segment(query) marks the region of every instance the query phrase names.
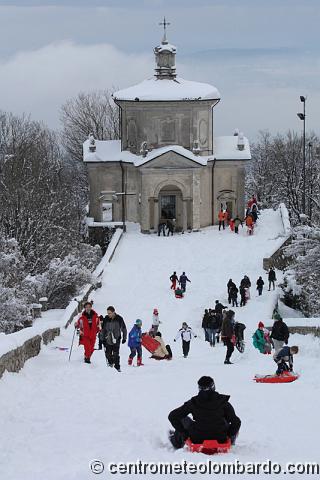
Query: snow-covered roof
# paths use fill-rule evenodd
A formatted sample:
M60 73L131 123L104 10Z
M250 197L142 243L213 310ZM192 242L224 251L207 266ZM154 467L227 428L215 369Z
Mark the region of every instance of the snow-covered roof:
M191 151L179 145L169 145L151 150L145 157L131 153L129 150L121 151L121 140L111 140L103 141L95 140L96 152L89 152L90 141L86 140L83 145L83 157L85 162L119 162L120 160L126 163L131 163L138 167L170 151L174 152L204 166L210 161L214 159L219 160L249 160L251 157L248 139L244 136L244 150L237 149L237 136L224 136L214 138L214 154L209 156L204 156L196 155Z
M113 97L116 100L125 100L132 101L136 100L143 101L166 101L201 100L206 100L210 99L215 100L220 100L220 93L215 87L209 84L191 81L186 80L180 77L173 79L158 79L154 77L149 79L145 80L138 84L129 88L114 92Z
M250 147L248 139L245 137L243 137L244 147L243 151L238 149L238 136L220 136L214 138L214 156L216 160L231 160L235 159L242 160L250 160L251 158Z
M155 47L155 50L158 52L165 51L176 52L177 50L176 46L173 45L169 43L161 43L159 46Z
M178 145L170 145L158 148L151 151L144 157L141 155L134 154L129 151L121 151L121 141L117 140L101 141L95 140L96 152L89 152L89 139L83 145L84 161L89 163L92 162L117 162L121 160L126 163L131 163L138 167L170 151L172 151L189 159L201 165L206 165L209 158L213 161L213 157L206 157L194 155L190 150Z

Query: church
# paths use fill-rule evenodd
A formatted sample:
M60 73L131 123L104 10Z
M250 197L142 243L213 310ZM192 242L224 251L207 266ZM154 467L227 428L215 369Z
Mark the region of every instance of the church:
M134 86L113 93L113 100L119 108L121 139L102 141L90 135L83 145L83 159L87 166L90 189L90 199L89 216L93 225L106 225L110 222L135 222L139 224L143 233L157 232L159 221L171 218L177 231L197 230L217 223L219 210L227 208L232 216L243 218L245 207L245 164L251 158L248 140L238 131L229 136L215 136L213 110L220 100L220 93L213 85L186 80L176 74L176 47L168 42L164 23L164 34L161 44L154 48L155 64L154 76Z

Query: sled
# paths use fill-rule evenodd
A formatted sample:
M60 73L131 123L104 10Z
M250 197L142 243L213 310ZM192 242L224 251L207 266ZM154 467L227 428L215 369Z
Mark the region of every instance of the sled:
M294 381L298 379L299 375L292 372L291 372L286 371L279 375L274 374L272 375L255 375L254 379L253 380L257 383L289 383Z
M153 354L156 351L160 344L159 343L159 342L149 335L147 334L143 334L141 338L141 343L143 347L151 353Z
M185 443L188 450L192 452L203 453L209 455L220 453L226 453L230 450L231 446L231 440L229 439L224 443L220 443L216 440L205 440L199 444L195 444L190 440L192 439L188 438Z
M183 298L184 294L182 290L180 289L176 289L175 292L175 297L178 298Z

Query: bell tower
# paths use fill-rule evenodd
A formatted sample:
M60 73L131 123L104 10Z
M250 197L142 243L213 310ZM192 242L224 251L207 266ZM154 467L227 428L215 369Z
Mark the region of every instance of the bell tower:
M176 77L175 59L176 53L176 47L168 43L167 38L167 34L166 29L169 24L164 17L164 21L158 24L164 27L164 33L162 41L160 45L154 48L155 58L156 61L155 76L158 80L165 79L169 79L174 80Z

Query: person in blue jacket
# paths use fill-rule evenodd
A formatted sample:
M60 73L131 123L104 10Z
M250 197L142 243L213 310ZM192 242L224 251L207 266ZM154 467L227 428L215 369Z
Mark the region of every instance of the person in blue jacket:
M133 361L133 359L136 355L137 353L137 366L139 366L143 365L142 362L142 347L141 343L142 337L142 331L141 329L142 325L142 321L139 319L137 319L133 327L129 333L128 340L128 345L131 351L131 352L128 359L128 365L132 365Z

